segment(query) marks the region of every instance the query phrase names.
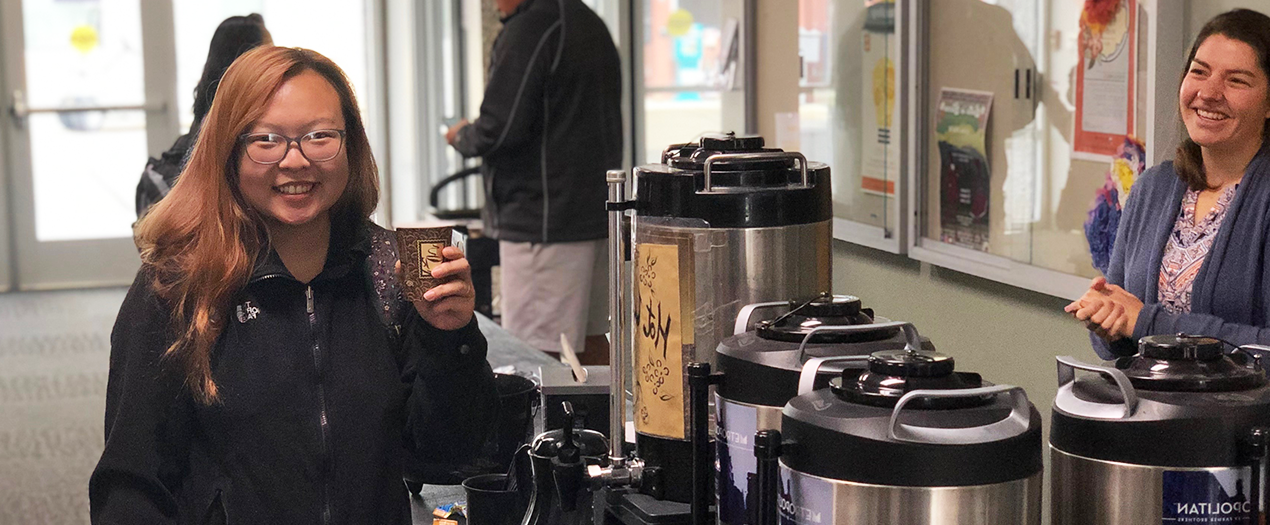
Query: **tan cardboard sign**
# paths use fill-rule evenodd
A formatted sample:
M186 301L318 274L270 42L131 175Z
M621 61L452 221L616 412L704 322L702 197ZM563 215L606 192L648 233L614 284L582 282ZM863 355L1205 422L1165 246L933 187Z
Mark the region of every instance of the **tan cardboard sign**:
M636 246L635 291L634 365L636 398L635 428L642 433L674 439L685 439L683 346L685 326L681 297L679 246L675 245L652 244L644 243Z

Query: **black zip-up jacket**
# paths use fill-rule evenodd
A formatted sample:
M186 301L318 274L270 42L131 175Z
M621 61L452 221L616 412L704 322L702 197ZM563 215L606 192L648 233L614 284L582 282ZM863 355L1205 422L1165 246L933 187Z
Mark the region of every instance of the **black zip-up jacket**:
M600 18L579 0L526 0L503 21L504 25L493 46L487 81L478 119L460 130L453 146L466 157L481 156L486 198L483 221L489 237L514 242L567 242L599 239L606 237L606 170L622 168L621 62L606 26Z
M344 229L333 232L325 269L307 285L292 278L274 251L263 257L229 315L219 321L225 325L212 355L212 372L221 400L210 407L193 402L176 362L161 357L173 338L168 305L151 290L151 270L143 267L126 297L113 330L105 423L106 448L90 480L91 519L94 524L408 524L411 520L408 496L402 481L402 461L408 447L428 461L474 454L498 406L492 373L486 361L486 343L475 321L455 332L433 329L401 295L392 266L397 258L392 234L368 222L349 221Z

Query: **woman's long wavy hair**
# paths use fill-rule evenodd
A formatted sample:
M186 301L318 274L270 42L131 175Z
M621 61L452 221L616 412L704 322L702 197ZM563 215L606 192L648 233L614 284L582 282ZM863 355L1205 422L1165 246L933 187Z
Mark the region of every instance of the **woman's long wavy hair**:
M301 48L259 47L239 57L226 71L189 161L170 194L154 206L135 228L135 239L156 293L170 305L174 341L165 353L165 358L178 362L190 391L197 401L210 405L218 399L218 390L211 373L210 354L229 317L234 297L246 286L261 250L267 249L268 235L262 215L248 206L239 190L237 168L242 154L239 139L264 113L271 97L284 82L308 70L323 76L338 93L345 123L349 178L344 194L329 212L332 220L362 220L370 215L378 202L377 170L352 88L341 69L319 53Z
M1257 57L1259 68L1270 79L1270 17L1257 11L1246 9L1235 9L1219 15L1208 21L1201 29L1192 46L1179 82L1179 92L1199 48L1206 39L1214 35L1220 35L1243 42L1253 49ZM1203 163L1201 147L1190 138L1183 123L1182 128L1183 139L1176 151L1174 169L1191 190L1200 191L1213 188L1207 180ZM1270 139L1270 118L1263 125L1262 140Z

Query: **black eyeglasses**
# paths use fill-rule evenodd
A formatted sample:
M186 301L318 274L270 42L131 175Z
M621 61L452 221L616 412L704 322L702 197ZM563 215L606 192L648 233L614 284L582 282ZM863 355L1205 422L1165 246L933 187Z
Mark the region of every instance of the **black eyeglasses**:
M268 165L280 163L289 152L292 143L296 144L302 156L311 162L323 162L334 158L341 152L346 132L342 130L329 129L327 130L315 130L297 138L288 137L277 133L256 133L241 135L240 140L244 145L245 154L254 162Z

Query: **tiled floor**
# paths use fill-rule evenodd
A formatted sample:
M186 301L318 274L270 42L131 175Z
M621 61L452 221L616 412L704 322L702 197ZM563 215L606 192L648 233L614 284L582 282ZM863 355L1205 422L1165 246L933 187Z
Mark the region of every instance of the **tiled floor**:
M125 289L89 290L0 294L0 524L65 524L88 523L88 478L102 450L104 401L109 355L109 334ZM514 366L518 372L535 372L540 365L552 366L555 362L509 337L494 324L483 319L482 328L490 340L492 367ZM462 499L460 487L428 487L423 498L414 498L415 523L431 524L429 513L434 505Z

